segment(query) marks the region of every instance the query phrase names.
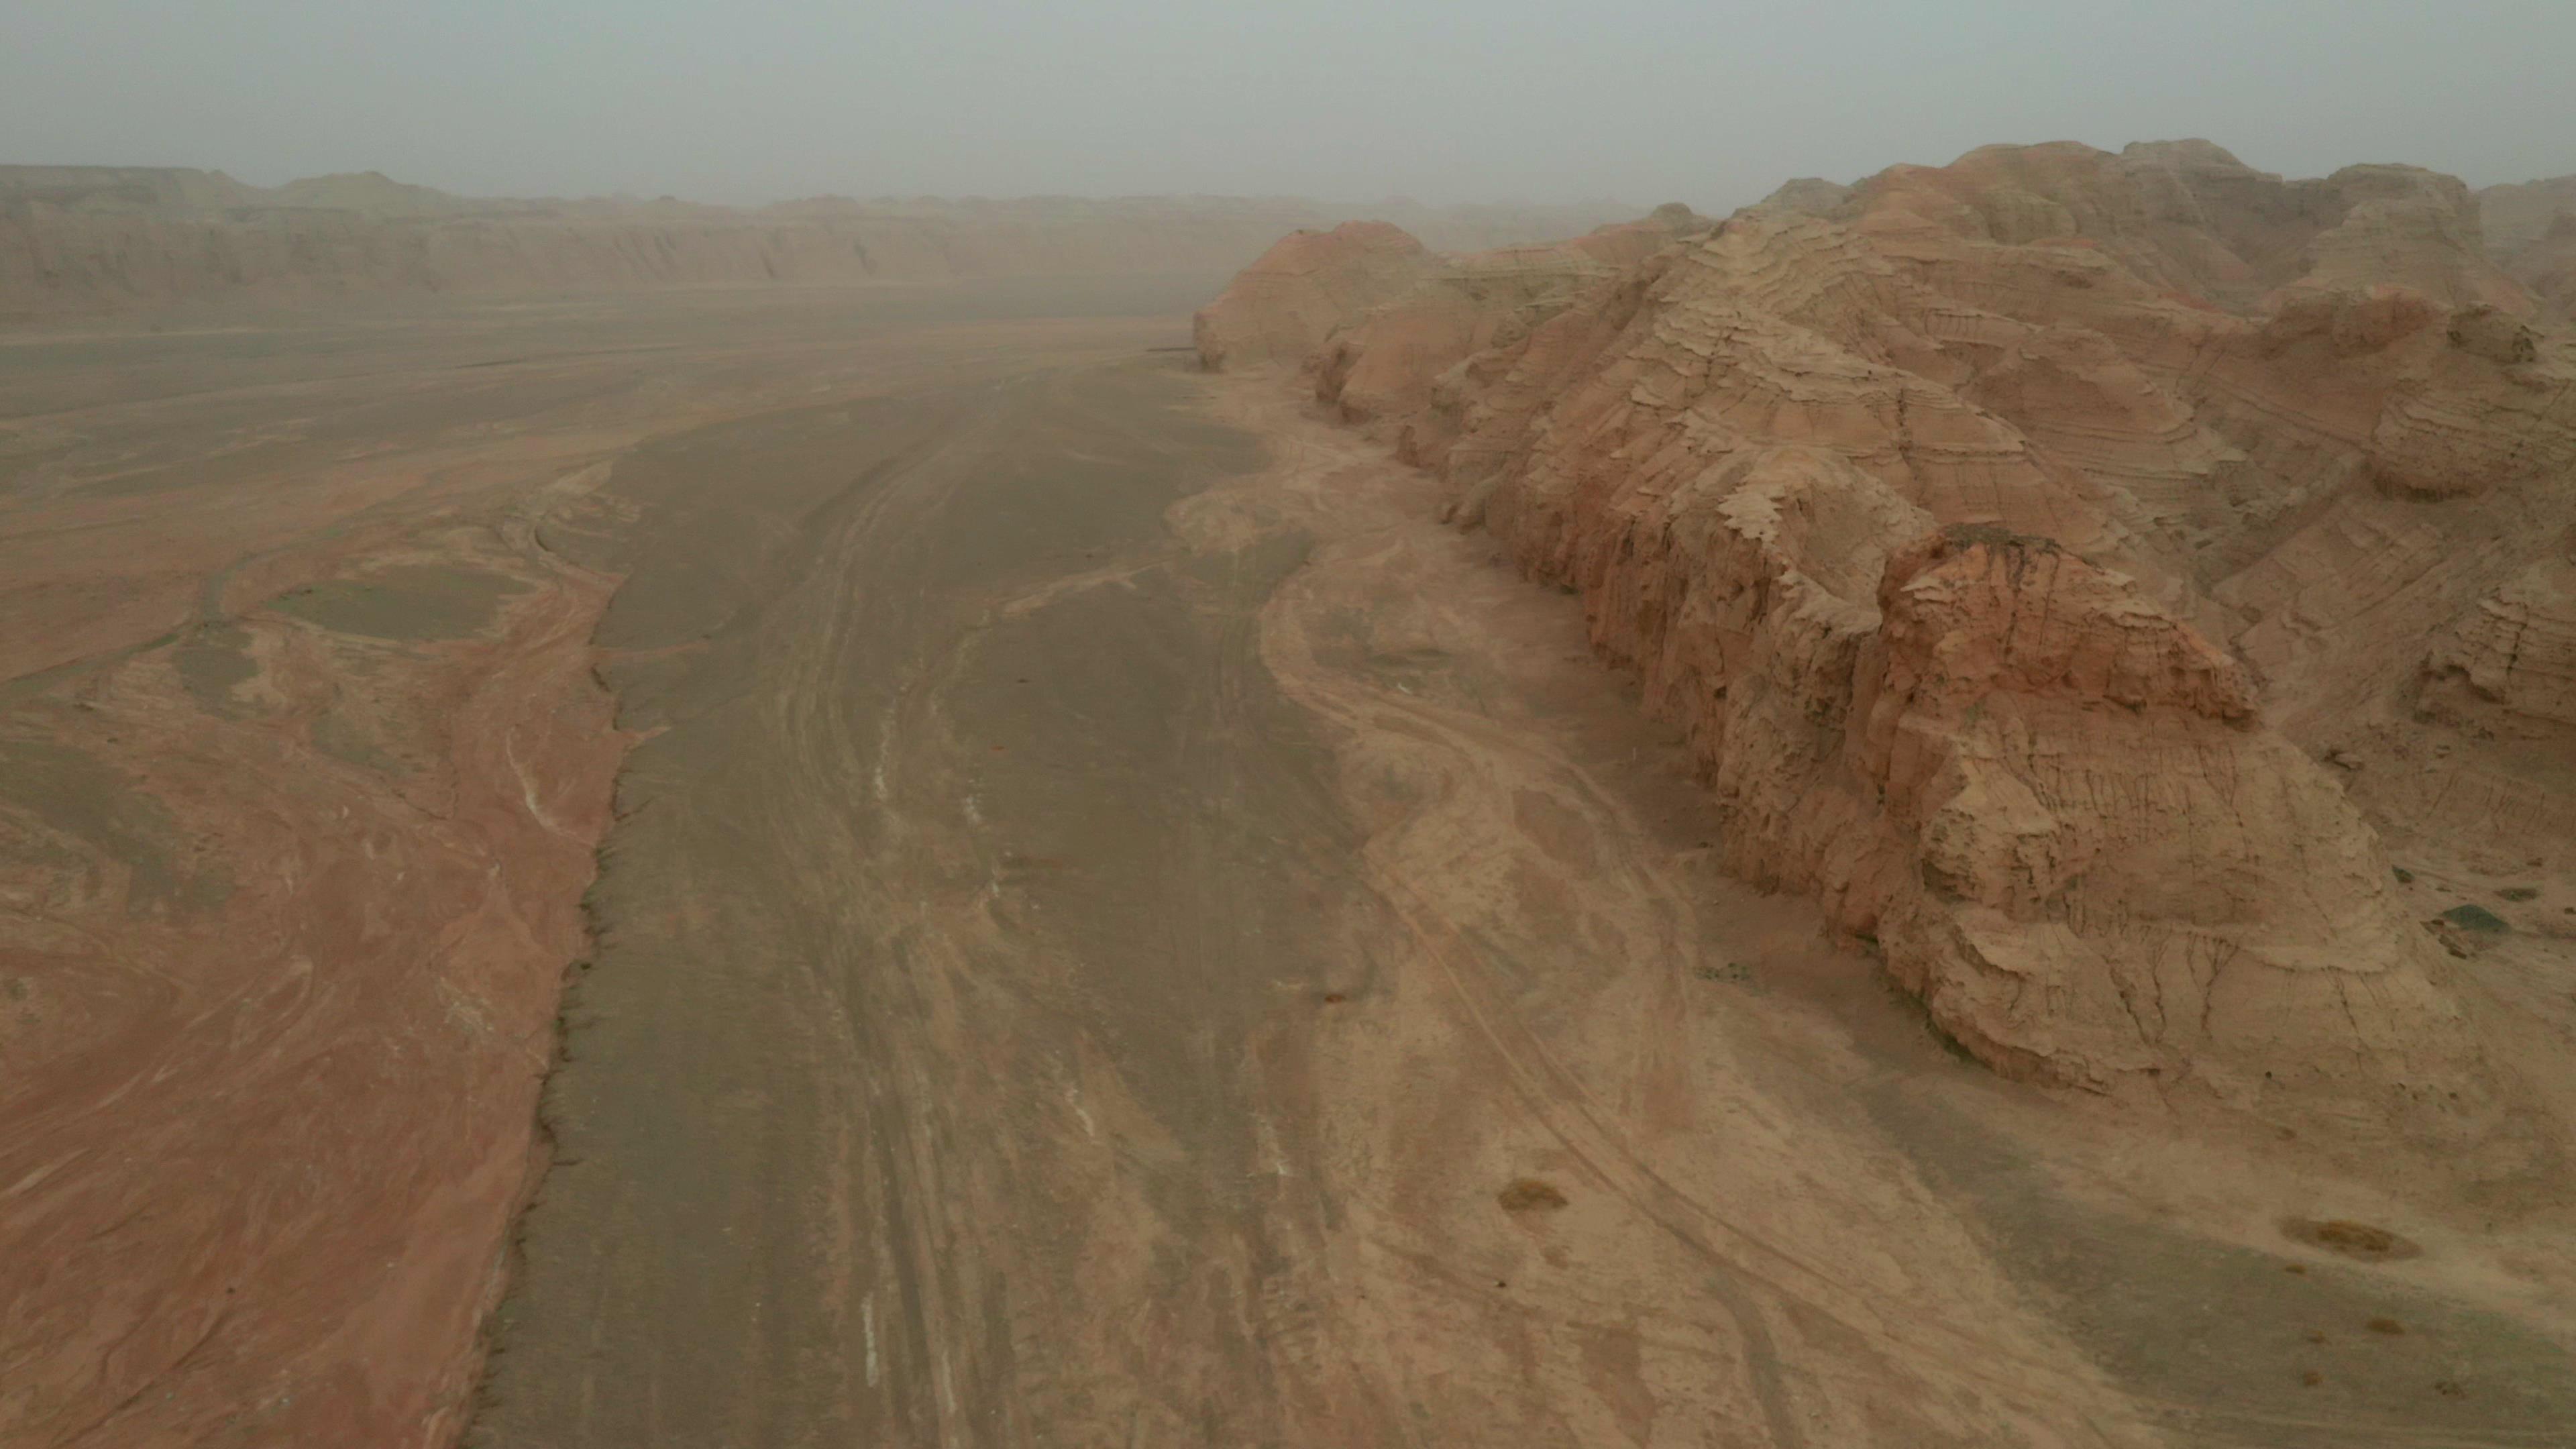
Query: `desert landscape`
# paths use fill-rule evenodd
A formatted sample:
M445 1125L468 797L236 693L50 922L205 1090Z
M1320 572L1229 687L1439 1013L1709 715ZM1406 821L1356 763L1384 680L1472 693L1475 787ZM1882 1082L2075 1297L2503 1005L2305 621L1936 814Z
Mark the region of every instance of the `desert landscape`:
M2576 1438L2576 176L2484 187L2400 163L2288 179L2187 141L2000 145L1718 208L1169 196L701 202L477 199L362 172L259 187L206 168L0 166L0 1445L943 1445L2542 1446Z

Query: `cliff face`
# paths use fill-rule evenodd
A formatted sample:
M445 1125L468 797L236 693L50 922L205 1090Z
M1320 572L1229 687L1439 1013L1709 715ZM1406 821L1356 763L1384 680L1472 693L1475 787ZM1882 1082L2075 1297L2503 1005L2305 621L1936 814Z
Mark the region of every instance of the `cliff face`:
M2259 176L2203 142L2103 153L2065 146L1977 151L1953 168L1900 168L1845 191L1813 182L1632 263L1463 306L1456 268L1345 317L1306 363L1319 397L1447 477L1459 521L1490 528L1526 572L1581 593L1597 647L1638 672L1649 707L1682 723L1730 823L1725 858L1745 878L1811 895L1967 1048L2004 1073L2100 1089L2187 1082L2245 1104L2283 1093L2436 1140L2491 1125L2502 1098L2453 992L2448 957L2394 894L2391 867L2361 812L2310 749L2357 709L2413 709L2429 670L2547 719L2566 707L2565 563L2533 564L2576 516L2576 358L2485 259L2464 188L2406 168L2358 168L2312 184Z
M267 191L217 173L148 168L0 167L0 323L196 304L296 305L375 295L560 293L687 285L838 284L1022 275L1222 271L1243 265L1286 229L1333 224L1353 210L1298 199L1162 198L859 202L831 197L746 211L671 201L496 201L457 197L370 173L299 181ZM1600 208L1431 208L1396 202L1383 209L1450 246L1484 247L1542 236L1601 219Z

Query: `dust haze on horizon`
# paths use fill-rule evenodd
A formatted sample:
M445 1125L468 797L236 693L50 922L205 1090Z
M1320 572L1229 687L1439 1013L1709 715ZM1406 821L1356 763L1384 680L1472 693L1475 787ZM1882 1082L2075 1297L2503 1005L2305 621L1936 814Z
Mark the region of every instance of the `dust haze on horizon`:
M1979 144L2073 139L2112 149L2130 140L2208 136L2260 168L2298 176L2364 161L2411 161L2484 185L2576 171L2576 95L2561 72L2576 48L2576 5L2286 0L2256 6L1915 0L1807 5L1626 0L1576 7L1510 0L1470 6L1319 0L1241 8L1156 0L920 6L752 0L721 7L668 0L248 0L226 5L93 0L16 6L0 23L0 162L199 166L260 184L358 169L475 195L665 194L743 205L811 195L1231 194L1470 201L1680 200L1719 210L1752 201L1792 175L1848 181L1898 161L1942 163Z

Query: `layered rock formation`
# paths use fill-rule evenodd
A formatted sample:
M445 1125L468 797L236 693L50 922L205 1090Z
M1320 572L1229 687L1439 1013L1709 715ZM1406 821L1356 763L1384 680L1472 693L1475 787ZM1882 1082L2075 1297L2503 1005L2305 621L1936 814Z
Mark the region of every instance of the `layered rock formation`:
M1563 308L1583 291L1709 223L1685 206L1669 203L1641 220L1605 225L1570 241L1457 254L1436 254L1410 235L1387 223L1352 223L1328 233L1299 232L1279 241L1197 316L1195 332L1201 360L1210 368L1314 359L1321 374L1318 395L1350 422L1411 418L1428 401L1429 381L1454 364L1525 330L1527 322Z
M2484 303L2524 312L2529 300L2485 255L2480 209L2457 179L2407 166L2355 165L2321 179L2290 181L2254 170L2208 141L2135 143L2115 155L2072 143L1981 148L1947 167L1896 166L1839 193L1813 182L1794 182L1770 200L1852 225L1873 239L1911 236L2024 245L2081 245L2106 251L2129 275L2172 292L2243 309L2287 287L2323 290L2357 284L2401 283L2456 305Z
M1196 346L1208 366L1302 359L1345 321L1379 304L1403 295L1433 266L1432 253L1408 232L1385 222L1351 222L1325 232L1299 231L1280 241L1235 277L1219 305L1203 310L1194 323Z
M2482 729L2547 740L2562 747L2572 742L2566 731L2576 728L2576 559L2562 553L2538 560L2517 572L2447 629L2426 657L2425 707L2447 717L2475 720Z
M2500 1103L2441 949L2399 901L2377 836L2315 751L2355 711L2410 711L2439 677L2535 720L2565 711L2574 631L2557 540L2576 514L2576 357L2486 256L2476 209L2458 182L2405 167L2361 167L2307 183L2260 175L2204 141L2098 151L2071 145L1984 149L1947 168L1900 167L1845 189L1812 181L1640 260L1464 303L1458 263L1427 268L1407 294L1351 308L1305 363L1319 397L1448 479L1458 518L1490 528L1526 572L1581 592L1599 649L1638 671L1650 707L1682 723L1731 824L1725 858L1744 877L1815 896L1969 1050L2007 1074L2104 1089L2189 1083L2245 1105L2290 1093L2351 1123L2385 1120L2440 1141ZM1202 326L1255 328L1240 290L1218 301Z
M1609 217L1605 206L1432 208L1401 201L1360 208L1295 199L1199 197L982 201L813 199L746 211L670 200L519 201L464 198L369 173L317 178L263 190L218 173L180 169L0 166L0 324L200 304L297 305L379 295L562 293L683 285L840 284L991 276L1219 272L1241 266L1283 231L1376 213L1416 227L1444 247L1486 247L1561 234Z

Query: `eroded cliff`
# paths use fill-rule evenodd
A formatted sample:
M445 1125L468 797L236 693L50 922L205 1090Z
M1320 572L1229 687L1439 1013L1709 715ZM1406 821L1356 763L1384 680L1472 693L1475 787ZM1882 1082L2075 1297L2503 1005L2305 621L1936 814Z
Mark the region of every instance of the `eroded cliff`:
M2539 1153L2512 1076L2489 1061L2445 941L2423 925L2365 811L2324 756L2356 718L2413 718L2441 686L2524 722L2556 719L2571 671L2562 538L2576 516L2576 356L2486 253L2476 204L2457 181L2404 167L2357 167L2313 183L2261 175L2203 141L2100 151L2069 145L1979 150L1950 168L1900 167L1847 188L1811 181L1714 226L1665 217L1670 246L1494 285L1468 262L1414 262L1410 285L1298 325L1323 335L1303 363L1318 399L1448 479L1458 520L1490 528L1525 572L1581 593L1597 648L1637 671L1649 707L1681 723L1729 824L1724 858L1747 879L1811 895L1968 1049L2003 1073L2107 1091L2187 1089L2431 1142L2484 1142L2503 1171ZM1257 327L1240 288L1203 315L1202 333ZM1360 264L1309 246L1309 271Z

